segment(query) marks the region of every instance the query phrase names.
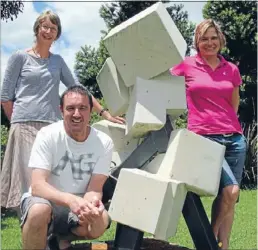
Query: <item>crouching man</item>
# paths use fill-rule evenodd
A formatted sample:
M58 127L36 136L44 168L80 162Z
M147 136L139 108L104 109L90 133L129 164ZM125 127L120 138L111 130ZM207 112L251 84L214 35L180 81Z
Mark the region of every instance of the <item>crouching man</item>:
M112 156L113 144L112 139L102 132L90 127L89 123L92 107L92 101L91 96L85 88L81 86L75 86L66 90L61 98L60 107L63 116L63 120L52 124L41 129L38 133L32 149L29 163L29 167L33 168L32 173L32 182L29 192L24 194L21 201L23 249L46 249L47 238L50 233L58 235L65 235L70 234L83 237L87 239L92 239L100 237L110 225L110 219L101 201L103 186L107 178ZM61 242L60 248L67 248L67 242Z

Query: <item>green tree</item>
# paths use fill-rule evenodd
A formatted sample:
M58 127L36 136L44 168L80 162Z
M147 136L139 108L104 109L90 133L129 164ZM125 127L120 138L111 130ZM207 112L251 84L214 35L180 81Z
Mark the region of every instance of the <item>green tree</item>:
M80 83L87 87L92 94L97 98L101 98L103 96L102 95L96 82L96 77L101 67L99 57L99 53L97 49L93 48L90 46L84 45L86 46L82 46L80 51L76 53L76 56L75 61L76 59L75 68L75 73Z
M10 18L12 22L14 20L14 16L16 19L20 11L21 12L22 12L24 5L22 2L23 1L18 1L15 0L11 1L1 1L1 18L2 20L6 20L6 23Z
M190 55L190 51L192 47L193 43L193 38L195 26L195 24L188 20L188 13L187 11L183 11L183 7L185 7L181 4L177 5L177 4L172 5L174 6L167 7L167 10L174 22L184 38L187 44L187 48L186 55Z
M0 158L1 156L0 161L2 162L4 155L4 154L6 147L8 139L8 135L9 131L8 132L8 127L5 126L1 124L1 154Z
M88 87L91 91L97 97L101 98L102 96L95 79L99 71L103 65L105 61L109 56L108 52L105 47L101 38L98 50L89 49L88 46L82 47L82 50L76 54L75 72L81 83ZM116 2L102 5L99 11L100 15L104 20L108 30L113 28L123 22L147 8L158 1L125 1L123 2ZM187 43L187 54L189 54L192 43L192 39L194 31L194 25L188 19L188 13L185 11L183 11L183 5L176 5L176 4L167 8L168 12L182 34ZM107 32L102 30L102 34L105 36ZM86 56L88 58L82 58ZM97 58L98 62L95 62ZM88 72L88 76L86 75Z

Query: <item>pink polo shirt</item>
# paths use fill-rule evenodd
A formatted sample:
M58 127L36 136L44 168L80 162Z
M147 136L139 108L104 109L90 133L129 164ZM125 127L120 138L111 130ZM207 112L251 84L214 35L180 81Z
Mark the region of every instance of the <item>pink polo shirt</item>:
M220 65L214 70L197 54L196 56L186 57L184 61L170 69L170 74L178 76L184 76L186 85L186 96L188 111L188 129L198 134L204 134L202 135L213 134L243 133L237 116L232 106L232 97L233 89L242 83L240 74L237 66L227 61L220 55Z

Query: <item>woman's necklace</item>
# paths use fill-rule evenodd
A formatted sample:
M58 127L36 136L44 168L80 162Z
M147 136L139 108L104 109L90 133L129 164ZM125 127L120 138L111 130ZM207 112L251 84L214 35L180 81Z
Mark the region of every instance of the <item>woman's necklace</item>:
M42 56L38 53L36 52L34 47L32 47L32 50L34 54L37 58L46 59L44 60L49 59L49 54L48 57L44 58L42 58Z
M40 54L36 53L35 49L32 47L32 50L34 54L37 58L41 58Z

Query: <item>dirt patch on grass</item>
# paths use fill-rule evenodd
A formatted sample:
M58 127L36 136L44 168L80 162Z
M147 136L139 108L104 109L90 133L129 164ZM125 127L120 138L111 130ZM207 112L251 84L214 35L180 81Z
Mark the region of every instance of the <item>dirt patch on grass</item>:
M143 250L189 250L189 248L184 247L169 243L169 242L162 241L153 239L145 238L143 241L142 245L140 249ZM107 242L99 243L82 243L74 245L72 249L83 250L81 249L88 250L115 250L115 248L113 248L113 241L105 241Z

